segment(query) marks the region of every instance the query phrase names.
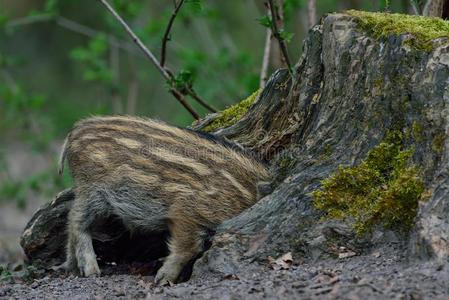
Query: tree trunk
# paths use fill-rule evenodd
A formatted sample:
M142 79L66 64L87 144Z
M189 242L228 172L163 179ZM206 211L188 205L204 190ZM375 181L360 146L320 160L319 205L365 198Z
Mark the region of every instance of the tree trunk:
M316 18L317 14L316 9L316 0L308 0L308 22L310 28L316 24Z
M428 0L423 10L423 14L424 16L437 17L443 17L443 12L446 5L446 11L447 9L447 1L443 0Z
M304 262L333 257L346 249L365 255L372 245L387 247L400 241L401 248L390 251L407 251L410 259L436 257L446 260L449 256L449 161L448 142L449 118L447 104L449 100L449 48L445 43L436 44L432 51L426 52L415 49L405 42L411 38L407 34L374 39L358 28L358 18L343 14L330 14L324 18L322 24L312 28L304 44L304 50L292 78L287 70L279 70L272 75L257 100L240 120L231 126L218 129L215 134L235 141L263 156L270 163L272 175L271 193L243 213L223 223L217 230L211 246L195 264L193 277L236 274L244 268L251 268L255 262L266 263L267 257L292 252ZM380 143L389 131L399 129L408 134L407 146L414 147L413 161L422 171L422 177L431 194L430 199L420 206L416 225L409 236L378 227L374 228L373 234L362 238L356 235L349 223L334 220L321 221L322 214L313 207L311 193L320 187L320 181L338 169L339 165L354 166L365 158L369 150ZM21 244L30 260L40 259L52 263L63 260L64 235L54 235L53 232L64 232L66 214L74 195L67 192L36 213L23 233ZM122 260L124 256L111 253L115 246L130 252L126 259L137 259L136 253L160 256L166 249L159 243L151 249L140 244L136 237L131 237L119 223L111 227L103 226L111 220L104 220L97 228L97 238L109 244L96 246L96 252L106 259ZM193 129L202 129L219 117L215 113L197 124ZM142 238L161 242L164 238L147 236Z

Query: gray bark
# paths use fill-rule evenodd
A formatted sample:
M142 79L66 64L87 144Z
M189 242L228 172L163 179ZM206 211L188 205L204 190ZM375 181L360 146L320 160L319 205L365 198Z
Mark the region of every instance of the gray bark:
M217 134L236 140L257 151L267 153L272 165L274 191L244 213L224 223L217 232L211 248L195 265L194 278L208 274L236 274L254 260L265 263L268 255L275 257L290 251L305 261L335 257L342 248L361 254L368 253L372 246L381 247L396 244L403 250L408 251L410 259L436 257L447 260L449 253L449 216L447 132L449 128L447 105L449 98L449 46L437 47L432 53L422 53L401 43L407 36L385 38L378 42L357 30L354 18L335 13L324 18L323 25L314 27L304 45L304 54L297 66L295 77L285 92L272 87L289 81L287 72L279 71L264 91L259 100L242 120L231 127L218 130ZM347 224L335 221L320 222L320 213L313 209L310 193L319 187L319 181L328 176L340 165L354 165L364 158L368 151L383 139L387 131L397 128L411 128L415 123L423 127L423 136L413 136L409 142L415 147L414 162L422 168L424 180L433 194L429 201L421 206L416 227L409 238L377 228L371 236L358 239ZM287 168L282 162L288 160Z

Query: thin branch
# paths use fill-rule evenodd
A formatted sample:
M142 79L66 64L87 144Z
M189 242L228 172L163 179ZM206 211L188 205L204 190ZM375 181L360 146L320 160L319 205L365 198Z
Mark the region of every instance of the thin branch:
M196 120L199 120L200 118L199 114L191 107L189 103L187 103L183 94L176 89L172 87L170 90L170 93L185 107Z
M60 16L55 16L48 14L44 14L40 15L30 16L15 19L10 21L6 24L6 28L11 29L17 27L31 25L37 23L54 21L59 26L70 31L92 38L96 37L101 34L106 35L110 44L111 45L119 48L135 55L143 56L140 52L136 51L135 47L131 43L121 40L114 36L91 28L86 26L64 17Z
M167 81L171 85L170 89L170 93L188 110L195 119L200 119L200 116L186 100L183 94L174 87L173 81L173 77L168 73L166 69L162 67L157 59L153 54L143 43L132 30L128 25L114 9L106 0L99 0L106 8L121 25L132 38L137 45L151 61L161 74Z
M136 34L132 30L129 26L122 18L106 0L97 0L101 2L112 15L122 26L125 30L131 37L137 45L151 61L165 79L170 82L171 79L169 74L167 72L159 63L157 59L151 51L147 48Z
M187 93L194 99L204 107L210 111L210 112L215 113L217 112L217 109L215 108L200 97L192 87L187 87Z
M58 16L55 20L59 26L71 31L93 38L106 33L91 28L66 18ZM132 43L118 39L118 38L110 34L106 34L107 39L111 45L121 49L128 52L141 56L141 53L135 50L135 48Z
M54 19L54 16L50 14L37 14L39 15L26 16L26 17L14 19L6 23L6 28L12 28L21 26L28 25L40 22L45 22L50 21Z
M175 0L174 0L174 4L175 8L173 11L169 21L166 28L162 41L161 54L160 64L174 80L174 75L169 68L165 67L166 55L167 45L170 38L170 33L175 20L178 14L180 9L185 1L186 0L180 0L177 4ZM214 107L210 105L199 96L191 87L187 87L183 92L183 94L187 94L195 100L201 105L213 113L218 112Z
M266 36L264 49L264 53L261 70L260 75L260 88L264 87L268 78L268 69L270 64L270 60L272 44L272 32L270 28L267 28L266 32ZM268 17L271 17L271 12L269 8L267 6L267 13Z
M272 24L272 31L274 36L277 40L284 58L290 74L292 73L292 70L288 53L287 48L285 42L285 40L281 37L277 23L279 19L277 13L276 14L276 9L273 3L273 0L268 1L271 12L272 18L271 26Z
M184 0L179 0L179 1L176 5L175 3L175 8L173 11L166 29L162 40L161 56L160 61L161 66L164 67L166 58L166 50L167 44L170 39L170 32L172 27L174 23L174 21L180 9L184 2Z

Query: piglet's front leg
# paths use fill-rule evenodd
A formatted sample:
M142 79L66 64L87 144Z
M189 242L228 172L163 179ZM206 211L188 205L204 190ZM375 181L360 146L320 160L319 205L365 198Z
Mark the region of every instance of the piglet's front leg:
M170 227L171 238L168 245L170 253L166 258L161 268L159 269L155 278L155 283L159 285L171 284L175 283L184 267L203 250L204 240L204 232L196 226L187 222L177 219L178 222Z

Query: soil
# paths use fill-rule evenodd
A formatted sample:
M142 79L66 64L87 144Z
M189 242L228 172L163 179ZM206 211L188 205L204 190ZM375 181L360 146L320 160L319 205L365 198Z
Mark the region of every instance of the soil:
M0 283L0 299L150 299L296 299L449 299L449 265L436 262L405 262L405 254L396 250L382 249L374 251L369 255L319 261L312 264L293 264L289 269L275 270L267 264L263 265L252 263L244 273L217 278L195 278L189 281L171 286L157 287L152 283L154 271L152 265L135 264L118 266L112 265L103 266L101 278L83 278L55 271L49 271L32 280L24 281L16 278L15 283L4 281Z

